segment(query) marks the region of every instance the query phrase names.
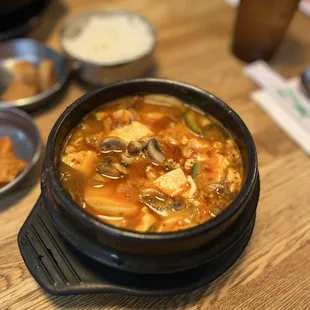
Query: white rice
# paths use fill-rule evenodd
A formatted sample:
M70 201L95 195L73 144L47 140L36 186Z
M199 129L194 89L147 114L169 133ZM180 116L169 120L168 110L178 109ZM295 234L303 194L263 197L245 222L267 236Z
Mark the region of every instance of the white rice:
M86 23L78 34L74 36L66 36L66 31L62 41L63 47L67 53L73 57L83 61L95 63L101 65L111 65L131 61L140 57L150 52L154 44L154 37L150 25L138 16L119 13L121 14L106 14L90 16Z

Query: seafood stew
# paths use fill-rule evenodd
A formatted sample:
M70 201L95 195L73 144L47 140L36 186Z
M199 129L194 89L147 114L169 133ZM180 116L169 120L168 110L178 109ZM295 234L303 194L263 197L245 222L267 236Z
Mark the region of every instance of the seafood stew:
M243 181L243 167L241 154L230 132L215 118L189 106L173 97L165 95L147 95L122 98L102 106L85 116L78 126L72 130L63 146L59 170L61 183L68 191L75 202L87 212L105 223L122 228L142 232L167 232L185 229L198 225L215 217L228 206L241 189Z

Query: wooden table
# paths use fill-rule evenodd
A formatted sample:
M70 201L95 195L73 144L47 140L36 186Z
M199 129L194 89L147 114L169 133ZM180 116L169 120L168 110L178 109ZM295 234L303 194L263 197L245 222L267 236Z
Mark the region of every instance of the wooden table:
M41 289L30 275L22 260L17 246L16 237L18 231L40 194L38 178L32 178L21 189L5 199L1 199L0 210L0 309L20 310L25 309L164 309L282 309L310 309L310 160L249 98L249 93L256 88L243 74L244 65L230 54L231 34L235 10L229 7L221 0L157 0L115 1L85 0L54 0L45 16L42 24L28 36L44 41L51 47L59 49L59 31L62 19L67 14L99 7L119 7L143 14L155 24L158 30L158 47L155 54L158 66L158 76L168 78L182 80L200 87L216 94L235 109L245 121L254 136L258 152L262 186L256 224L253 236L244 254L231 270L211 285L180 296L158 299L126 297L109 294L61 297L50 296ZM298 74L305 66L310 65L310 19L297 12L282 47L272 65L286 77ZM43 141L45 141L53 124L64 108L85 92L72 82L61 102L44 111L32 114L40 130Z

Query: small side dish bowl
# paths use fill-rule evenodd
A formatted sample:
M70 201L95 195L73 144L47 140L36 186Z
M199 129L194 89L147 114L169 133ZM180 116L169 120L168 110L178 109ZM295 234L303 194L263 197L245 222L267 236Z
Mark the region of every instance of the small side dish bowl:
M7 108L0 107L0 137L5 136L9 136L12 142L17 157L26 161L27 165L24 171L20 174L12 181L6 185L0 188L0 197L12 190L21 183L21 182L27 175L38 161L41 153L42 147L40 135L38 129L29 115L22 111L17 109Z
M45 91L31 97L10 101L0 101L0 106L4 106L20 108L27 111L35 109L46 104L48 99L50 99L59 92L61 88L65 85L69 75L69 68L66 59L55 51L47 47L41 43L31 39L16 39L1 43L0 48L0 93L3 93L13 78L14 74L14 65L21 60L25 60L35 65L39 64L42 59L49 59L53 61L55 68L57 81L52 87Z
M149 273L162 273L169 272L169 268L163 269L162 261L173 256L181 260L195 250L205 247L225 232L242 214L245 209L256 209L259 191L258 163L254 142L245 124L231 108L215 96L198 88L178 82L160 79L138 79L114 83L94 92L85 95L76 101L64 111L55 124L48 138L45 161L42 174L41 185L44 204L49 212L56 227L65 239L80 251L98 261L113 267L129 271ZM63 142L68 134L81 120L86 114L101 105L123 97L143 94L161 94L173 96L181 100L190 106L197 107L218 119L233 135L242 155L244 170L244 181L241 190L229 206L214 218L197 226L188 229L164 233L145 233L121 229L101 222L78 206L71 198L60 182L58 169ZM197 267L197 262L190 259L182 266L182 270ZM198 264L205 263L201 259Z
M103 85L121 80L141 77L149 71L154 65L152 56L156 45L156 34L155 29L151 23L143 17L135 13L123 11L90 11L82 14L69 17L69 18L63 27L61 33L61 44L63 52L71 63L72 68L76 70L77 75L80 80L88 84L96 86ZM110 63L107 59L100 63L92 58L88 53L82 58L75 55L66 48L65 42L66 38L73 39L80 35L87 24L90 23L92 18L98 19L107 17L125 18L132 23L139 23L145 28L144 31L147 32L150 37L150 46L143 52L139 52L135 58L135 56L122 60L115 60ZM97 54L101 44L105 47L110 48L108 42L98 42L99 45L93 46ZM94 45L88 36L86 44L90 46ZM112 29L108 36L112 41L114 29ZM135 38L131 38L132 44L137 45L133 40ZM126 49L122 49L122 53L125 53ZM90 58L87 60L87 56Z

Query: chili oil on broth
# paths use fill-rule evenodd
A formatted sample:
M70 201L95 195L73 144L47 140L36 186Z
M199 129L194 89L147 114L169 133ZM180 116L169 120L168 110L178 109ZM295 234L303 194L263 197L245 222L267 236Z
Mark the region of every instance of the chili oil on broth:
M190 228L213 218L228 206L240 190L243 180L243 168L241 154L231 134L222 124L211 116L191 108L174 97L163 95L146 95L122 98L101 106L84 117L80 124L73 129L63 146L59 170L61 183L69 192L74 201L83 209L98 219L111 225L131 230L145 232L167 232Z

